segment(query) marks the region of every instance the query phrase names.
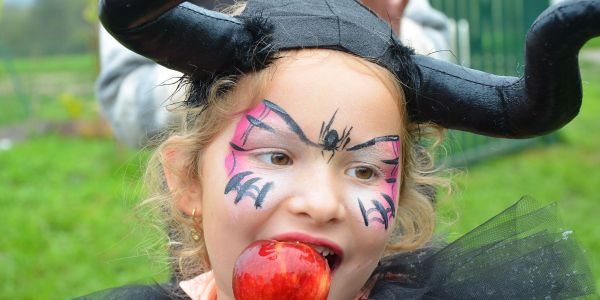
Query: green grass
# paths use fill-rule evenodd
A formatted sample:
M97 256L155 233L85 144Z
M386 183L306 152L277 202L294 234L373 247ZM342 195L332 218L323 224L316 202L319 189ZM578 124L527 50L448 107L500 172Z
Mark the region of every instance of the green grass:
M9 151L0 151L0 228L4 229L0 243L0 299L63 299L133 282L164 281L168 273L161 257L163 249L153 243L160 237L133 213L134 208L140 199L141 189L139 178L148 153L125 150L117 146L113 140L73 138L55 135L37 136L15 145ZM600 281L600 227L595 215L600 211L600 197L596 190L600 182L600 140L595 133L600 132L600 86L600 65L587 64L584 70L585 96L581 114L561 131L562 141L558 144L530 149L515 155L492 159L468 169L455 177L459 191L449 199L441 202L439 211L444 222L453 221L452 227L443 226L442 231L448 232L451 239L455 238L506 208L524 195L529 195L544 203L559 201L560 213L566 228L574 229L576 237L587 251L596 277ZM60 104L61 94L67 93L83 104L83 111L77 119L96 115L92 94L94 57L53 58L35 63L24 60L16 63L21 71L29 70L23 84L32 100L34 117L44 120L64 120L72 118L64 104ZM0 77L0 89L5 82L6 77ZM157 254L159 258L147 255L146 251ZM36 64L46 71L36 70Z
M598 37L593 39L592 39L586 43L585 47L590 48L600 48L600 37Z
M11 58L9 62L6 57L0 57L0 77L8 75L9 70L14 70L22 74L61 72L69 72L94 73L97 68L96 66L97 62L96 56L91 54L83 54L81 55L60 56L52 57L24 58Z
M0 103L3 108L0 112L0 126L27 120L46 120L63 121L74 117L69 112L69 105L78 104L86 107L81 112L88 117L95 114L94 109L96 105L93 94L93 86L96 75L96 59L94 55L86 55L43 58L17 59L9 61L0 56ZM64 98L75 99L68 104L64 102Z
M3 229L3 237L0 241L0 276L3 280L0 290L0 299L41 299L68 298L88 293L92 291L136 281L161 280L166 279L164 270L154 264L153 258L146 255L146 248L156 235L140 225L140 220L134 215L133 210L139 199L141 168L148 155L144 152L136 153L120 149L110 140L95 140L73 139L56 136L40 136L0 154L0 165L4 166L0 176L0 205L2 209L0 225Z
M133 211L139 200L141 171L149 153L128 151L116 145L112 139L93 139L73 138L56 135L37 135L15 145L9 151L0 151L0 227L4 228L0 246L0 277L4 283L0 287L0 299L59 299L68 298L127 283L153 280L165 281L167 273L162 264L156 264L156 257L148 256L146 250L161 256L162 250L152 245L160 236L145 226ZM21 59L12 61L21 87L31 108L28 113L15 91L13 82L4 69L0 68L0 102L4 108L0 112L0 126L19 124L25 121L39 122L97 118L97 104L93 96L93 85L95 77L95 55L72 56L41 59Z

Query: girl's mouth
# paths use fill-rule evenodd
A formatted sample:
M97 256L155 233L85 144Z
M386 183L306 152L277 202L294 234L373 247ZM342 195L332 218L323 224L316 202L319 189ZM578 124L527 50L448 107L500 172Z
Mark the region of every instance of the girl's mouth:
M333 273L336 268L338 267L341 262L341 257L335 253L332 249L328 248L328 247L311 244L307 244L313 248L313 249L319 253L326 259L330 269L332 273Z
M293 241L302 243L306 244L310 246L319 253L326 259L332 274L341 265L343 258L343 251L341 247L335 243L327 239L317 238L307 234L301 233L286 233L273 237L272 239L280 241Z

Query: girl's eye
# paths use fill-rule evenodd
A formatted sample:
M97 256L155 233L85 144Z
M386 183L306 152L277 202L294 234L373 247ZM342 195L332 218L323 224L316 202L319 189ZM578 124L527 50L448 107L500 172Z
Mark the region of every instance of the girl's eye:
M362 167L357 167L349 169L346 173L346 174L357 178L363 180L367 180L371 179L375 176L375 172L372 168L361 166Z
M287 165L291 163L291 160L289 156L283 153L272 153L270 159L271 163L275 165Z
M284 165L289 165L293 164L291 159L287 154L278 152L274 152L272 153L268 153L260 155L260 159L270 164L283 166Z

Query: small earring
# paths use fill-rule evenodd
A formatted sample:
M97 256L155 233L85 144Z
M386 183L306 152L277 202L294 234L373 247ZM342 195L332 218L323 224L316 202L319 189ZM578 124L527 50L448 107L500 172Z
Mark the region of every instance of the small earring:
M195 229L192 228L191 230L192 238L194 241L198 242L200 239L200 237Z
M200 240L200 237L197 230L195 228L196 225L197 227L195 214L196 212L196 208L194 208L192 212L193 227L191 229L192 239L197 242Z

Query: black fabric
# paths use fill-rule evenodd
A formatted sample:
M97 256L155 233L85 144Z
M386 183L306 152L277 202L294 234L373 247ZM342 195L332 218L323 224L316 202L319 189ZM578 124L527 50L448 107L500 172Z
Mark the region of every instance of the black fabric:
M333 1L311 0L306 1L288 0L279 0L275 6L271 0L257 0L247 2L247 6L238 19L242 20L250 37L246 39L253 44L239 45L237 53L227 59L235 68L216 70L212 73L195 73L192 77L192 91L185 103L189 108L205 105L208 89L215 81L224 76L242 74L249 71L263 69L276 59L278 51L294 49L322 48L343 51L366 59L382 66L398 76L403 85L408 102L413 102L416 92L417 69L411 57L414 53L413 49L403 46L387 23L357 1L353 0Z
M271 42L270 53L275 53L282 50L316 48L338 50L352 54L378 64L391 71L402 82L407 103L414 102L417 88L416 83L418 72L411 55L415 54L412 49L403 45L387 23L358 1L350 0L325 1L321 0L279 0L275 6L272 0L254 0L248 2L246 8L239 18L247 19L260 17L270 24L272 35L268 37Z
M562 299L579 297L584 298L597 299L593 277L582 250L577 244L570 231L561 230L556 211L556 203L539 209L534 199L525 198L457 240L438 251L427 249L411 253L404 253L384 258L372 277L379 280L368 299Z
M369 281L375 283L368 299L377 300L412 299L564 299L570 298L588 299L597 299L594 280L583 252L569 231L561 230L554 204L539 209L534 199L525 198L452 243L442 247L431 247L412 252L393 255L384 258L374 272ZM145 286L141 285L127 286L95 293L78 299L102 300L125 299L188 299L175 284Z
M190 299L177 284L171 283L169 284L135 285L129 285L105 290L97 292L81 297L75 298L77 300L118 300L122 299L133 300L179 300Z
M244 19L255 17L266 19L274 28L272 35L273 47L276 51L289 49L322 48L334 49L347 52L380 64L395 72L401 67L400 62L396 60L396 54L392 49L396 47L402 47L389 25L357 1L347 0L330 1L314 0L279 0L275 6L272 0L255 0L248 2L246 8L239 18ZM403 55L409 55L413 52L407 51Z
M562 127L576 116L580 108L582 97L577 54L586 41L600 34L600 0L565 1L548 9L537 19L527 35L525 73L521 78L497 76L447 63L425 56L415 55L400 43L389 26L356 0L250 0L241 16L233 17L207 10L182 0L100 0L100 19L111 34L127 47L168 67L186 73L195 84L194 91L205 91L214 80L225 76L240 75L267 67L280 50L313 48L334 49L350 53L384 66L398 77L404 88L410 121L417 123L434 123L442 127L473 132L486 135L514 138L524 138L545 134ZM186 104L195 106L205 103L206 93L192 95Z
M188 0L188 2L190 2L205 8L208 9L218 9L221 7L228 5L234 4L234 0L217 0L219 1L211 0Z

